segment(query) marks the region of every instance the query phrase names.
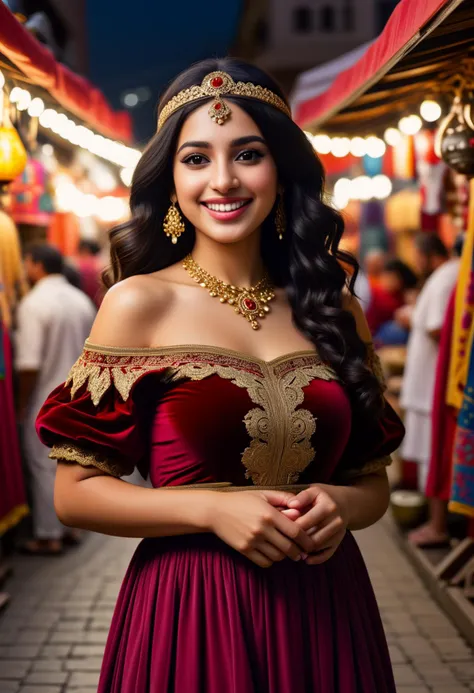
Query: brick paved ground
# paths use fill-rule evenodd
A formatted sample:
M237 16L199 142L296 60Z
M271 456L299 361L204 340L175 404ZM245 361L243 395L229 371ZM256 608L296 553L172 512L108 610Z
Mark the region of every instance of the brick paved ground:
M70 552L64 557L51 559L19 558L15 560L15 577L8 586L13 596L12 604L0 617L0 693L95 693L103 648L119 584L136 542L93 535L81 547ZM385 522L357 535L369 568L382 612L392 654L398 693L466 693L474 690L474 660L472 652L428 594L393 540Z

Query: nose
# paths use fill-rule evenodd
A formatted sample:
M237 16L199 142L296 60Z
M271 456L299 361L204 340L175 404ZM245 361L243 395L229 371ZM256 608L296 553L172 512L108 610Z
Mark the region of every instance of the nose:
M228 160L224 159L215 162L211 183L212 189L220 193L227 193L231 190L238 188L240 184L231 164Z

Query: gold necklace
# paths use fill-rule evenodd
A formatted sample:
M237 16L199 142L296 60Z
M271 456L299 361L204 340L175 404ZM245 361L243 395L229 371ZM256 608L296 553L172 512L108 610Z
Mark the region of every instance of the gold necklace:
M189 253L183 261L183 267L195 281L208 290L211 297L218 297L221 303L227 303L234 307L235 312L246 318L254 330L261 328L256 318L264 318L271 308L266 304L276 297L268 273L253 287L245 288L237 287L226 283L213 276L199 266Z

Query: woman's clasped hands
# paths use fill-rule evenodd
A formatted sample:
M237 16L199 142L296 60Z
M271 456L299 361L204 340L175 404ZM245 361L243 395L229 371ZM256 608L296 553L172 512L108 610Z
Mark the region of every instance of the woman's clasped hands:
M345 536L348 523L347 514L341 504L337 502L326 489L315 484L288 501L288 513L295 512L300 514L295 519L295 524L306 532L312 539L314 546L313 550L305 557L306 563L310 565L317 565L323 563L333 556Z
M321 564L326 561L334 554L345 535L347 524L344 512L325 489L318 486L314 486L296 495L278 491L245 491L233 494L215 494L215 503L209 524L211 530L225 542L261 567L270 567L273 563L289 558L295 561L303 560L309 565Z

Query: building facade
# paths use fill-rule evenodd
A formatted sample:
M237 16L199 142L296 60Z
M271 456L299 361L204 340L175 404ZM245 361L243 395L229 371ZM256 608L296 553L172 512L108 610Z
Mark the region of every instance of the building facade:
M290 88L296 74L302 71L333 59L373 39L382 29L398 0L267 0L266 17L262 19L266 28L262 33L261 49L257 60L260 66L274 74L284 87Z

